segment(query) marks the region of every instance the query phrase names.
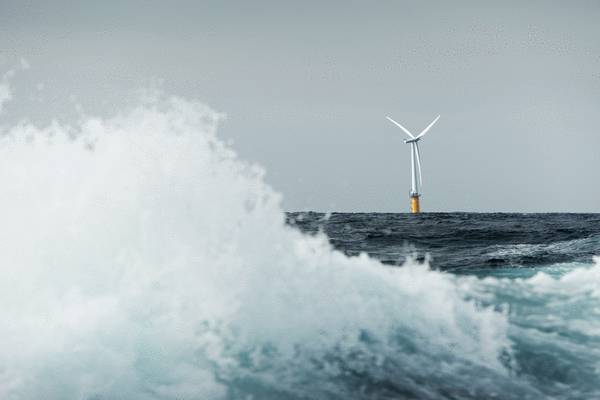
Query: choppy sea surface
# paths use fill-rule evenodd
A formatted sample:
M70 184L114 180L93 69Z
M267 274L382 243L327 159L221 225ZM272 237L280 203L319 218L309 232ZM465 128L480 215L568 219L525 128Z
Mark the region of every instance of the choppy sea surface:
M102 400L231 399L600 399L600 276L597 216L428 214L419 215L319 214L284 214L279 193L264 182L264 170L245 162L217 137L222 116L202 103L158 94L110 117L81 116L77 121L38 126L24 119L14 126L0 126L0 269L0 398L9 400L68 399Z
M461 371L468 376L439 378L435 367L431 368L432 377L420 376L422 387L436 386L434 392L414 390L406 393L402 384L395 385L396 376L391 372L379 388L388 398L532 398L587 399L600 397L600 271L595 255L600 254L600 214L423 213L418 215L405 214L296 212L287 214L287 222L306 233L325 236L335 249L351 257L366 254L384 264L401 269L406 267L406 263L420 262L435 270L450 274L459 286L466 285L465 299L474 299L478 305L500 310L506 319L506 339L510 345L499 357L507 375L502 378L489 376L483 371ZM440 357L439 369L452 368L448 360ZM413 355L398 354L400 359L407 360ZM398 391L383 389L385 385L395 386ZM400 307L420 306L416 304L402 304ZM434 288L430 288L430 296L436 296ZM503 380L505 386L496 385Z
M401 266L409 258L423 262L426 257L431 268L448 272L476 274L482 276L530 276L540 271L551 273L569 270L572 266L591 264L594 256L600 254L600 214L549 213L544 214L492 213L423 213L415 215L404 213L334 213L296 212L287 214L288 223L307 233L323 232L334 247L349 256L355 256L364 252L385 264Z

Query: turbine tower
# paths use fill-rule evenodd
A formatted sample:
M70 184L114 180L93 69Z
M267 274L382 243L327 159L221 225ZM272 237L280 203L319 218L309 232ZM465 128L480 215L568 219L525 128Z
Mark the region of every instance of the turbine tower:
M415 136L400 124L388 116L386 118L405 132L410 138L403 141L406 143L411 145L411 190L410 194L411 204L411 213L420 213L420 203L419 198L421 194L419 189L422 185L421 160L418 143L421 139L439 119L441 115L438 115L427 127L416 136Z

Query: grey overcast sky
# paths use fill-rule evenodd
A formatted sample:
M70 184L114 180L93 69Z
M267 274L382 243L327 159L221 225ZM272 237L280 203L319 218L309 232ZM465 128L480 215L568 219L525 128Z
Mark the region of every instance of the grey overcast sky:
M421 206L426 211L600 212L600 1L210 1L116 1L62 2L0 0L0 67L5 71L23 56L32 66L15 77L16 95L24 101L6 105L3 120L35 113L39 119L66 116L78 102L88 114L110 113L135 91L160 80L165 93L198 99L228 115L219 135L230 140L242 158L264 165L268 182L284 195L285 210L362 211L408 211L410 153L401 131L384 119L387 114L417 132L439 114L443 116L422 142L424 193Z

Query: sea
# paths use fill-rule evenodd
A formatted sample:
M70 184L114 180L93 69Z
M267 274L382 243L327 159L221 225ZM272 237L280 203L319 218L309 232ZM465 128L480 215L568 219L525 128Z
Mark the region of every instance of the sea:
M438 367L422 370L419 362L410 367L412 357L421 358L420 350L410 345L411 339L401 338L397 351L392 358L408 370L396 375L392 361L386 373L379 371L365 381L372 390L372 398L446 398L451 399L516 398L600 399L600 277L596 255L600 253L600 214L550 213L529 214L509 213L340 213L294 212L287 214L287 223L307 234L325 236L335 250L349 257L367 256L390 268L404 269L407 263L426 265L428 269L440 272L460 286L466 283L468 290L462 294L480 307L488 307L502 313L506 319L506 339L510 344L499 357L507 375L502 378L488 376L483 370L456 371L445 356L432 354L425 356L439 361ZM443 376L447 368L460 376ZM448 333L444 330L436 332L443 337ZM399 324L412 324L408 318ZM405 303L398 307L412 307Z
M308 234L324 233L333 247L350 257L365 253L386 265L401 266L409 259L427 263L431 269L458 274L515 278L530 277L541 271L558 277L572 266L591 264L595 255L600 254L600 214L552 213L523 214L517 213L422 213L418 214L400 213L344 213L292 212L287 214L287 222Z
M0 398L10 400L66 399L91 400L241 399L246 400L375 399L600 399L600 258L600 218L597 214L327 213L284 213L283 195L265 181L265 169L242 158L217 134L224 115L197 101L158 93L110 116L80 114L76 120L56 119L44 126L26 120L0 126L0 268Z

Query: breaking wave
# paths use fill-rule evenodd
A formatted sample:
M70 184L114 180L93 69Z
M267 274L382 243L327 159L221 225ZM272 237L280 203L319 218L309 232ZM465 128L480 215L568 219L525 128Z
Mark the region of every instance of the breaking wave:
M86 118L76 125L53 123L43 129L26 122L4 129L0 145L0 201L2 278L0 282L0 397L6 399L198 399L496 398L585 397L600 395L598 355L600 331L600 267L581 268L555 279L541 274L527 280L462 277L430 270L427 265L409 261L401 268L385 266L366 256L348 257L332 249L324 235L307 236L286 225L278 194L263 182L263 169L242 161L216 137L216 129L223 116L200 103L176 98L160 97L108 119Z

